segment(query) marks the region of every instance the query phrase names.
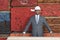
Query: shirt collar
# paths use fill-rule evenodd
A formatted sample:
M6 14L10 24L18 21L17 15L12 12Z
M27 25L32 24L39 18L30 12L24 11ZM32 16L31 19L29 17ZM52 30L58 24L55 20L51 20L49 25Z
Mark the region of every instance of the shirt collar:
M41 14L38 15L39 17L40 15ZM38 14L34 14L36 15Z

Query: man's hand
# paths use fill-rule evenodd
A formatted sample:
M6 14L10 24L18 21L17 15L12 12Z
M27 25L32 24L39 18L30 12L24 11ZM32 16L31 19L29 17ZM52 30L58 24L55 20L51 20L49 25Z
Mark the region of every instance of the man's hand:
M23 32L23 36L25 36L26 32Z
M52 37L54 36L52 31L50 31L51 38Z
M23 32L23 34L26 34L26 32Z
M50 31L51 34L54 32Z

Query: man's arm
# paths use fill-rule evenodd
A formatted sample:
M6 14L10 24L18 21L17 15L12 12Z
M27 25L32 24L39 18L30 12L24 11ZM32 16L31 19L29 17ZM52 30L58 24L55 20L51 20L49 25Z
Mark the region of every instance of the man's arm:
M28 22L24 31L22 32L25 34L30 26L31 22L31 17L29 21L30 22Z
M47 22L45 18L43 18L43 22L46 26L46 27L51 34L52 32L52 31Z

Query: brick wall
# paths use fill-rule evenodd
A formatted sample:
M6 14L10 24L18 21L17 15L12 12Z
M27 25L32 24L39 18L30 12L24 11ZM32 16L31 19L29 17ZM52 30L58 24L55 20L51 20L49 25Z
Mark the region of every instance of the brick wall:
M4 34L5 33L10 33L10 0L0 0L0 33Z
M11 26L10 25L8 25L8 23L7 23L7 26L10 26L11 27L11 30L10 30L12 32L12 31L19 31L19 32L23 32L23 30L25 29L25 27L28 21L29 21L29 19L32 15L34 15L35 13L30 11L30 9L34 8L36 6L38 5L41 6L42 10L41 15L47 18L46 19L49 25L52 29L54 33L60 33L60 0L0 0L0 11L10 11L10 14L9 14L11 16ZM44 32L46 33L46 32L48 32L46 28L44 28ZM4 24L5 21L3 23L0 22L0 26L1 26L1 24ZM4 25L2 25L4 29L5 26ZM31 31L31 28L29 29ZM1 12L0 12L1 13ZM6 14L6 13L5 13ZM10 14L11 14L11 15ZM3 17L3 16L2 16ZM7 18L7 17L6 17ZM9 18L10 18L10 17ZM6 29L6 28L5 28ZM2 29L3 30L3 29ZM1 31L0 31L1 32Z
M26 25L28 22L30 17L36 13L30 11L30 9L34 8L32 7L14 7L12 8L11 9L11 31L19 31L23 32L23 30L24 30ZM60 20L59 22L60 18L59 15L60 17L60 10L59 12L60 4L51 3L53 4L49 3L50 4L44 3L46 4L41 3L40 5L40 3L37 5L41 6L42 10L41 15L46 17L46 19L50 27L52 28L53 32L58 33L56 32L60 32L59 28L60 30L59 25L60 27ZM44 26L44 30L46 30L43 32L48 32L46 28ZM31 28L30 26L30 30L31 32ZM56 5L57 5L57 6L56 7ZM56 8L56 9L55 10L55 8ZM26 12L26 10L27 10L27 11ZM58 14L57 15L57 13L58 13Z
M60 17L46 17L46 19L49 25L53 31L55 33L59 33L60 31ZM48 32L45 27L44 28L45 32Z

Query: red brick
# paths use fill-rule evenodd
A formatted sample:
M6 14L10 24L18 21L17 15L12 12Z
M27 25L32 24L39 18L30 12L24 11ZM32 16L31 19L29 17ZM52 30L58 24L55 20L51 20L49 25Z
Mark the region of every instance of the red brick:
M6 10L4 11L9 10L9 0L0 0L0 10Z
M49 33L44 33L44 37L51 37L54 36Z
M31 36L31 34L29 33L24 34L20 33L11 33L10 36Z
M38 0L39 3L60 3L60 0Z
M7 40L7 38L0 38L0 40Z
M31 12L29 6L28 8L24 7L20 7L22 8L12 8L11 11L11 31L23 31L24 30L27 23L32 15L35 15L33 14L35 13ZM26 12L26 10L27 10L27 11Z
M50 4L52 3L48 4L50 3L46 4L48 3L43 4L45 3L41 4L43 3L39 4L41 3L37 4L41 7L42 11L41 15L44 16L60 16L60 12L59 7L60 9L60 4ZM57 15L57 13L58 13L58 14Z
M37 0L12 0L11 6L36 6L37 4Z
M55 18L51 18L53 17L49 18L46 18L46 21L50 24L60 24L60 18L59 17Z
M60 33L54 33L54 37L60 37Z
M57 25L51 24L49 25L53 32L55 33L59 33L60 31L60 25L56 24ZM44 27L44 31L45 33L48 32L48 31L44 25L43 29Z
M60 37L60 33L55 33L51 34L49 33L44 33L43 36L46 37ZM15 35L12 36L28 36L31 37L33 35L31 33L27 33L23 35L22 33L10 33ZM11 36L13 35L9 35Z

